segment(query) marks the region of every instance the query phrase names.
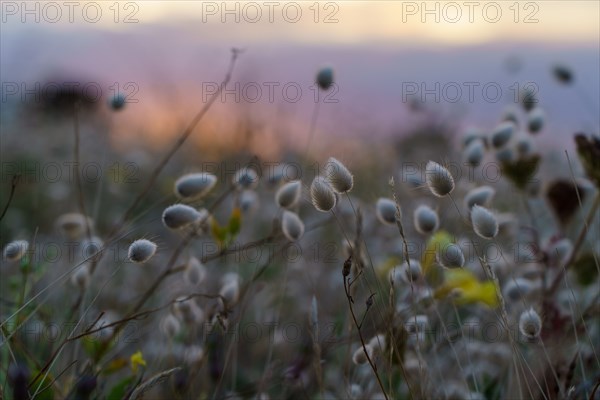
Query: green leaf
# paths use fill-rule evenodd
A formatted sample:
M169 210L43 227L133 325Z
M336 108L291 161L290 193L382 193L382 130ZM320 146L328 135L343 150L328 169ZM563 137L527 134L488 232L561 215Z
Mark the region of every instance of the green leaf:
M517 188L524 190L535 174L537 170L540 159L540 155L531 155L531 156L520 159L516 161L506 162L502 162L502 173L515 184Z
M233 210L229 220L228 227L228 232L231 238L235 237L240 231L241 227L241 210L239 207L235 207Z
M31 382L32 394L37 390L38 386L40 387L40 391L35 397L36 399L43 400L52 400L55 398L51 383L53 382L53 378L51 374L48 374L44 379L44 374L41 374L41 376ZM34 370L31 376L35 377L40 371Z
M112 388L107 396L107 400L122 400L130 388L132 383L134 379L134 376L129 376L118 383L114 386Z

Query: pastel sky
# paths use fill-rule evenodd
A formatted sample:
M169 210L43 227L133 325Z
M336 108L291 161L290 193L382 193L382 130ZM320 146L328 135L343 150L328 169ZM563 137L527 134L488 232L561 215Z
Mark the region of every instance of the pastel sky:
M549 120L546 135L552 141L571 142L566 132L596 130L600 123L597 109L600 101L600 2L559 0L523 1L299 1L293 2L271 1L150 1L77 1L71 10L62 2L35 2L5 1L1 3L0 68L3 81L31 86L55 80L93 82L101 86L104 99L119 82L121 92L133 86L137 102L129 105L116 128L115 138L133 137L135 132L164 142L196 111L206 84L221 81L231 46L246 49L237 68L232 87L275 81L283 87L292 81L304 90L299 101L288 101L280 88L273 102L263 97L257 102L222 99L204 123L210 132L234 131L243 118L251 119L276 135L282 130L288 137L305 134L314 103L313 90L315 72L324 65L333 65L337 84L336 102L324 105L319 125L324 135L360 136L378 134L391 135L411 123L406 97L406 84L419 85L421 98L431 88L477 82L480 88L492 83L502 89L500 101L488 101L479 88L473 101L463 92L458 101L436 100L434 105L463 124L491 129L507 106L516 106L515 89L534 82ZM556 83L550 72L555 63L563 63L572 68L577 79L573 91ZM511 73L506 60L516 60L519 68ZM9 99L18 106L22 95L18 92Z
M210 35L212 39L250 43L258 41L353 44L371 42L462 44L475 44L503 40L525 40L551 43L562 42L597 43L600 33L600 1L567 1L553 0L531 1L339 1L227 1L193 1L189 1L79 2L71 10L61 2L54 2L59 8L38 3L41 27L56 29L80 28L87 25L90 29L135 30L138 25L156 24L188 27L193 34ZM30 28L35 18L35 2L26 3L6 1L2 4L4 30ZM23 15L26 7L34 13Z

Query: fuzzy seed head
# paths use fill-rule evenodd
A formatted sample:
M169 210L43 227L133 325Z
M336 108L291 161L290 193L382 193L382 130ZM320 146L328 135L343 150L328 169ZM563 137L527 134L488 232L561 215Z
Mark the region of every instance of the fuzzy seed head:
M128 256L129 260L135 263L144 263L148 261L155 253L157 248L156 244L146 239L138 239L131 244L128 250Z
M314 207L319 211L323 212L327 212L331 210L335 207L337 200L333 189L323 176L316 176L311 185L310 194L311 192L311 200Z
M466 195L464 200L466 208L470 210L476 205L482 206L486 206L494 196L496 192L494 188L490 186L481 186L476 188L469 191Z
M532 307L530 309L523 311L519 319L519 329L522 335L531 340L538 338L540 334L542 326L542 322L540 317L536 311Z
M234 175L233 180L233 184L239 189L254 189L258 186L259 178L257 173L253 168L245 167L238 170Z
M441 165L433 161L429 161L426 166L426 183L432 193L433 194L438 197L442 197L451 193L454 189L455 185L453 177L447 169Z
M386 346L386 338L385 334L379 334L373 337L372 337L368 344L373 348L376 353L382 353L384 350Z
M438 262L443 266L447 268L452 268L463 267L465 263L465 258L463 253L461 249L457 244L451 244L440 250L438 254Z
M475 233L479 236L486 239L491 239L495 237L498 233L499 228L497 219L493 213L487 209L483 207L475 204L471 210L471 220Z
M537 133L543 128L545 119L545 114L542 108L536 107L528 114L528 129L530 133Z
M516 106L512 105L509 105L504 109L503 114L501 120L504 121L508 121L514 123L516 126L518 123L518 114L519 110Z
M336 193L346 193L350 191L353 187L353 176L347 168L338 160L332 157L328 161L325 167L325 176L328 182Z
M181 328L181 325L178 319L172 314L168 314L163 320L161 326L162 331L164 335L168 338L172 338L176 336L179 332Z
M390 280L396 287L402 283L408 283L406 284L417 283L422 277L422 269L419 261L415 259L410 259L410 268L407 262L405 262L390 271Z
M568 84L572 83L573 79L573 74L572 70L568 66L560 64L558 64L553 67L552 71L554 76L560 83L564 84Z
M93 228L93 223L92 219L81 214L77 213L68 213L60 216L56 221L56 225L61 233L66 237L71 240L76 240L83 236L87 231L87 227Z
M283 208L290 208L295 206L300 198L302 186L301 181L297 180L283 184L276 192L275 199L278 205Z
M516 158L516 154L515 150L511 147L505 147L501 149L499 149L495 154L497 162L498 161L502 163L508 163L513 162Z
M316 79L317 83L321 90L328 90L333 83L333 69L330 67L323 67L318 71Z
M196 367L200 365L204 357L205 352L202 346L196 345L192 345L187 347L185 351L185 362L188 366L192 367L196 366Z
M28 241L24 240L17 240L7 244L4 249L3 254L4 258L8 261L17 261L21 259L26 253L29 247Z
M531 280L524 278L516 278L508 281L504 286L503 291L503 295L506 300L514 302L520 301L528 295L535 288Z
M186 298L182 297L177 299L173 306L173 310L174 314L178 319L183 321L187 324L197 324L203 322L205 317L204 312L197 304L193 299Z
M482 134L482 133L479 129L473 128L469 128L465 134L462 139L462 144L463 148L467 148L471 143L476 141L481 140Z
M89 239L86 239L82 244L83 255L86 259L90 259L92 261L98 261L101 257L101 252L104 245L103 241L97 236L94 236Z
M302 236L305 228L304 224L297 214L290 211L284 210L282 217L282 230L284 234L289 241L295 241L299 240Z
M429 320L428 316L423 314L412 316L408 318L404 325L407 332L410 333L415 333L424 332L429 326Z
M379 198L376 203L376 214L379 221L385 224L391 225L396 223L396 215L397 211L396 204L393 200L386 198Z
M219 292L222 300L228 308L236 304L239 299L240 291L239 279L232 279L224 282Z
M206 275L206 269L204 265L195 257L191 257L189 261L187 262L185 270L183 276L185 281L192 285L197 285L201 283L205 279Z
M434 232L438 229L439 225L439 219L437 214L434 210L429 207L425 205L421 205L415 210L414 215L414 224L417 231L422 234L430 234Z
M73 286L77 287L81 290L83 290L89 285L91 276L90 273L90 267L87 263L83 263L85 264L78 266L71 276L71 282Z
M555 265L562 267L568 261L571 256L573 249L573 244L569 239L565 238L553 242L548 246L546 251L548 255L549 260Z
M217 182L217 178L215 175L208 173L192 173L181 176L175 183L174 192L179 198L187 200L197 200L203 197L213 189Z
M492 133L491 137L491 141L494 148L498 148L503 147L507 143L508 143L512 136L515 130L515 126L514 122L510 121L506 121L501 123L496 127Z
M126 102L126 97L124 94L120 93L116 93L110 100L109 105L113 111L120 111L125 105L127 101Z
M258 208L259 204L259 200L258 195L255 190L243 190L240 196L240 208L243 213L248 213L253 211Z
M164 210L162 217L163 224L168 228L174 230L181 229L191 224L200 220L201 214L197 210L190 206L182 204L176 204L168 207Z
M476 139L469 143L465 150L464 155L466 160L470 165L474 167L479 166L484 157L485 149L482 140Z
M354 353L352 358L353 362L357 365L361 365L367 363L368 361L367 354L366 356L365 349L368 354L369 354L369 358L372 358L374 352L373 348L370 344L366 344L364 348L362 346L357 349Z

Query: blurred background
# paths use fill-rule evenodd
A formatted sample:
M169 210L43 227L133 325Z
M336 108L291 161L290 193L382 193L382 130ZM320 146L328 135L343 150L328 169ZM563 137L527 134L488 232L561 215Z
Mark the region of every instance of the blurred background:
M599 3L591 1L485 2L403 2L373 1L301 2L207 2L196 1L80 2L74 4L6 1L2 5L1 65L2 83L2 138L4 146L27 146L22 135L47 136L47 126L31 108L52 100L57 87L68 88L68 82L77 82L96 114L106 112L108 99L119 92L127 96L127 108L120 114L101 118L109 127L103 132L117 149L145 146L160 147L182 128L223 78L232 48L244 49L227 93L222 97L192 137L196 144L227 152L241 142L234 139L252 130L253 138L246 145L263 156L272 157L291 146L304 147L315 101L322 102L317 128L318 136L352 144L367 137L383 138L396 136L425 117L411 109L416 103L436 110L437 118L447 118L456 129L485 128L496 123L506 106L516 105L519 91L531 83L548 116L545 144L571 145L570 134L577 130L598 130L599 95ZM336 89L318 98L314 80L317 69L326 65L334 68ZM573 90L555 82L551 69L557 64L570 66L576 78Z

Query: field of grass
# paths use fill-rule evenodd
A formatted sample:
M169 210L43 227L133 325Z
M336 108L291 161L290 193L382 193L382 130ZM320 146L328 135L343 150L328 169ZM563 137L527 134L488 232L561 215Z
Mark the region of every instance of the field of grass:
M544 101L525 91L516 105L482 131L461 132L416 103L414 113L431 113L401 136L376 143L365 134L354 155L319 136L317 108L307 119L308 141L283 150L278 159L267 159L241 146L219 154L188 147L197 127L212 112L213 98L199 106L198 113L161 149L115 149L106 133L114 114L126 119L128 104L116 95L100 111L90 111L77 96L40 108L24 108L13 115L46 125L47 135L25 143L14 130L3 134L0 233L3 252L0 288L0 399L237 399L600 399L600 139L597 132L570 132L576 151L565 151L545 141ZM572 86L572 71L566 66L547 67L558 85ZM335 80L335 71L325 67L314 75L320 91L327 92ZM234 52L221 88L228 84L245 55ZM242 131L236 142L249 136Z

